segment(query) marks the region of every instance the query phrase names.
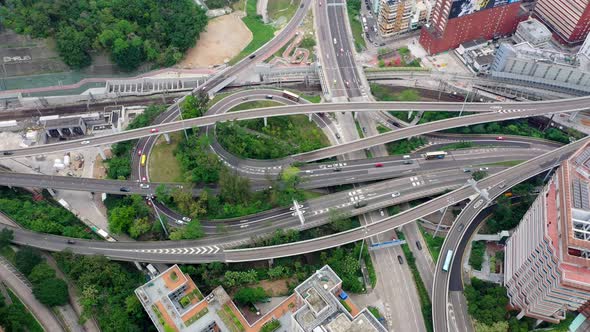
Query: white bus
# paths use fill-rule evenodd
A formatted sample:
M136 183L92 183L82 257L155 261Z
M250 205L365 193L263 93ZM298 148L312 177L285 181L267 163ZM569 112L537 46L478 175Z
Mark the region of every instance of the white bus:
M452 250L448 250L447 254L445 258L444 264L442 268L443 271L448 272L450 267L451 259L452 261L453 252Z
M284 97L291 100L295 102L299 102L300 97L298 95L286 90L283 90L282 95L283 93L283 97Z
M443 151L435 151L433 152L426 152L428 153L424 154L424 158L427 160L438 159L444 159L447 154L447 152Z

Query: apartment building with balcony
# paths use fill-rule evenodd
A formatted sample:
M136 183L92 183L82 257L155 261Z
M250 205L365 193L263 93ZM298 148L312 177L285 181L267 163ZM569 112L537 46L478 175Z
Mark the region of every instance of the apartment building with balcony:
M534 10L533 15L538 19L547 25L557 39L564 44L573 45L578 44L583 42L590 31L590 0L537 0Z
M519 225L506 244L505 261L505 284L511 305L520 310L519 317L526 316L554 323L564 319L567 311L585 311L590 305L590 171L590 144L587 144L568 159L563 162L522 219Z
M378 18L379 32L381 36L386 38L401 34L419 28L427 23L430 17L431 9L431 4L429 0L380 0Z

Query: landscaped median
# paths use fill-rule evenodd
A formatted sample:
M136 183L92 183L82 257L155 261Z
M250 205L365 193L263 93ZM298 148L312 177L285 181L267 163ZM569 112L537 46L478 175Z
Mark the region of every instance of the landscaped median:
M265 24L257 13L257 0L248 0L246 3L246 16L241 19L244 23L253 34L253 39L239 54L230 60L230 66L253 53L274 37L275 30L271 25Z

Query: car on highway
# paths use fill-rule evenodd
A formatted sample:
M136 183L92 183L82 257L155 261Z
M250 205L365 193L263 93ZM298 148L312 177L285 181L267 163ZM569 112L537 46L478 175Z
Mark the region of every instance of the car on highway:
M138 156L141 156L143 151L141 150L143 149L139 149L138 152Z
M418 250L422 250L422 247L420 242L418 241L415 242L418 249Z
M186 222L190 222L192 219L188 217L182 217L182 220Z
M399 192L395 191L397 192L393 192L391 196L394 198L399 197L401 195L400 192Z
M345 84L348 88L350 85L349 81L345 81Z
M380 212L380 216L384 217L385 213L384 215L384 211L385 210L381 209L378 211Z
M90 143L90 141L86 140L85 140L81 142L81 145L85 145Z
M185 223L183 221L179 219L180 220L176 220L177 223L182 225Z
M13 152L9 151L5 151L4 153L3 151L3 155L13 155Z
M130 192L130 189L127 187L121 187L120 190L122 192Z
M334 172L338 172L342 171L342 168L338 167L333 169Z
M463 224L461 224L457 227L460 229L458 229L460 232L464 229L465 225Z
M498 136L497 135L496 140L504 140L506 139L502 136Z
M145 181L143 182L147 181L146 175L145 177L144 175L141 179L141 181Z
M150 185L149 184L141 183L140 186L140 188L145 189L149 189L150 187Z
M472 170L468 168L464 168L463 171L465 173L470 173L471 171Z
M273 99L273 96L271 95L266 95L266 97L264 98L269 99Z
M322 6L322 2L320 0L319 2L319 6L321 7Z
M251 54L249 57L249 59L252 59L256 57L256 54Z
M67 241L68 244L74 244L77 242L75 240L69 239Z
M481 171L485 171L489 170L489 167L482 167L478 169Z
M400 256L402 255L398 255L397 258L399 263L402 264L404 263L402 262L404 262L402 257Z
M159 129L157 128L152 128L151 130L150 128L150 133L155 133L159 131Z
M366 127L362 127L362 132L366 134L367 132Z
M339 133L336 133L335 135L337 139L340 139L341 137Z
M340 51L342 54L344 51L342 47Z
M248 97L243 97L242 100L244 101L248 100Z
M303 2L300 6L300 8L303 8L304 6Z
M383 163L377 163L376 162L375 167L380 168L378 167L383 167Z

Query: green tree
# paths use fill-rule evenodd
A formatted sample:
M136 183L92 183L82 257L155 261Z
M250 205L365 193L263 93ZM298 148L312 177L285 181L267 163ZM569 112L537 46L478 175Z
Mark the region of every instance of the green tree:
M161 184L156 187L156 195L159 201L168 204L171 202L171 198L170 191L167 186L163 185L165 184Z
M114 41L113 46L111 51L113 60L118 66L125 70L130 71L136 69L145 59L145 53L143 49L143 40L139 37L134 37L130 40L126 40L119 38Z
M268 295L262 287L251 288L247 287L245 288L240 288L234 296L234 300L242 304L252 304L260 301L268 297Z
M137 238L142 235L150 231L152 227L152 223L149 221L148 217L141 217L143 218L138 218L134 220L132 224L129 228L129 235L133 238Z
M220 191L220 198L225 202L232 204L244 204L250 201L251 195L250 183L249 179L241 177L235 172L225 167L221 170L219 183Z
M90 65L91 59L87 51L90 47L90 41L82 31L76 31L73 27L63 26L58 32L56 36L57 49L64 62L70 67L78 69Z
M48 278L50 279L45 279L39 282L33 286L33 293L38 300L42 303L50 307L63 305L67 303L69 298L67 285L62 279L54 278Z
M44 280L55 278L56 274L55 270L50 266L46 263L40 263L34 267L28 277L32 284L38 284L42 282Z
M108 216L109 229L114 233L119 234L128 232L129 228L133 223L135 219L136 213L135 209L131 206L119 206L109 211Z
M30 247L23 247L19 250L18 250L15 256L15 264L19 271L20 271L26 276L30 275L32 271L35 266L42 262L42 259L38 250L34 249Z
M472 173L472 178L477 181L481 180L486 177L487 177L488 173L485 171L477 170Z
M204 232L200 223L198 220L192 220L182 228L180 228L170 233L170 240L193 239L197 239L203 236Z

